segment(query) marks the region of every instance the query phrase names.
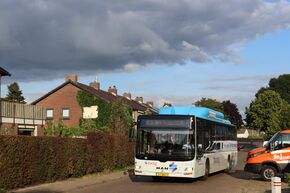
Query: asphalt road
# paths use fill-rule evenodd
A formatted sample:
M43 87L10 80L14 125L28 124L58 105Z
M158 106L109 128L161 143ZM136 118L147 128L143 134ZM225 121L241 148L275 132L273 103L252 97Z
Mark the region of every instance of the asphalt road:
M156 182L150 177L143 177L125 176L120 179L91 186L69 192L76 193L95 193L93 192L102 193L186 193L254 193L270 193L270 182L266 182L262 181L258 175L256 175L244 172L243 169L245 162L246 156L246 152L250 149L256 146L252 144L245 144L245 149L239 152L239 159L238 164L235 171L229 174L221 172L212 175L205 181L201 181L200 179L190 180L190 181L178 178L174 179L171 178L164 180Z

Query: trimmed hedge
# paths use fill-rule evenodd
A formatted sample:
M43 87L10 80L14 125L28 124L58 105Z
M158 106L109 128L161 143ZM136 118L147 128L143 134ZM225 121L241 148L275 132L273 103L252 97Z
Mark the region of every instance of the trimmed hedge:
M134 144L130 143L127 136L120 136L107 132L98 132L96 133L89 133L86 139L63 138L57 137L33 137L11 136L0 136L0 189L12 189L40 183L49 182L65 179L71 177L78 177L83 175L112 169L118 167L123 167L134 163Z

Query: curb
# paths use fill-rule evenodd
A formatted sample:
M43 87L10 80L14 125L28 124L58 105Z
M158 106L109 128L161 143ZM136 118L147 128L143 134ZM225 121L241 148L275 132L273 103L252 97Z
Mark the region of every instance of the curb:
M61 181L57 181L52 183L47 183L29 187L13 190L7 192L10 193L31 193L44 192L42 193L48 192L53 193L51 192L60 193L69 192L73 190L80 189L98 184L105 183L109 181L112 181L120 179L126 176L128 176L128 172L126 171L117 171L119 172L114 172L107 174L96 174L88 175L78 178L73 178Z

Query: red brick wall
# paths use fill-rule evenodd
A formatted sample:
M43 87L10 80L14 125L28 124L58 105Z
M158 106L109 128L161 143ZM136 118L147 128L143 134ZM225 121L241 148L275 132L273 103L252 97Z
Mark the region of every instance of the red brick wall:
M80 89L71 84L68 84L63 87L40 101L36 104L47 108L51 108L54 109L54 118L52 122L57 123L60 118L66 126L79 126L79 121L82 116L82 110L77 101L76 97L77 93ZM70 110L70 118L68 119L62 119L62 109L65 108L69 108Z

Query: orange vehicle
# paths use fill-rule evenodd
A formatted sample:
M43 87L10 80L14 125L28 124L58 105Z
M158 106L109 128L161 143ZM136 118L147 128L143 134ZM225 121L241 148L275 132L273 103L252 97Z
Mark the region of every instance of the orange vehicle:
M268 141L264 143L263 147L252 150L248 153L247 163L244 169L246 171L260 174L264 180L271 180L271 177L275 177L278 173L289 172L290 170L290 130L284 130L277 133Z

